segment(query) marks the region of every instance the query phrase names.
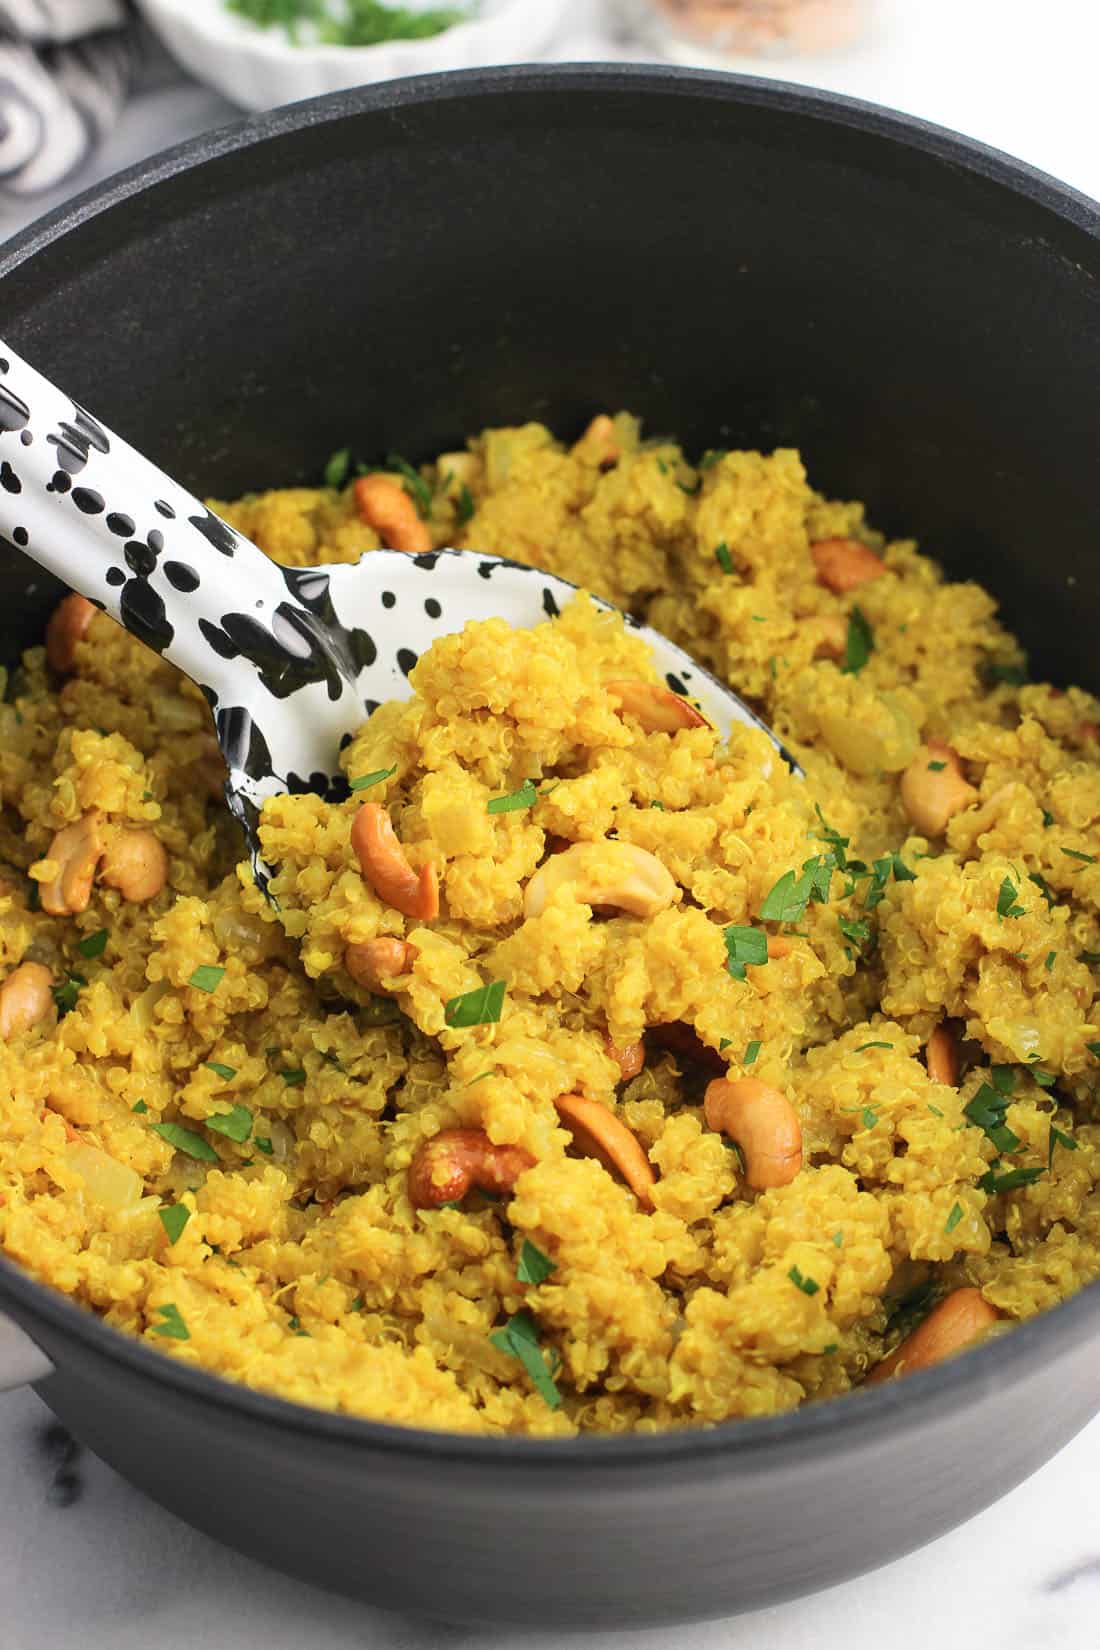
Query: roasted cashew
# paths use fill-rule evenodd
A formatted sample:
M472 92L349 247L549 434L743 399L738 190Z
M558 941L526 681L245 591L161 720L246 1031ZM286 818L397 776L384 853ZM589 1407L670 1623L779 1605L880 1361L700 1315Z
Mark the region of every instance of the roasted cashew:
M380 804L366 802L360 808L351 831L351 842L364 876L382 901L410 918L421 921L431 921L439 915L438 877L434 864L424 865L418 873L413 870L397 837L386 808Z
M40 907L50 915L61 916L74 915L84 911L89 904L95 872L104 851L101 827L102 816L98 809L92 809L54 835L46 858L60 866L53 882L40 884Z
M365 942L349 944L344 952L344 965L348 973L357 984L372 992L387 995L393 994L382 983L383 977L401 976L409 971L416 953L415 948L407 942L393 937L378 937Z
M485 1130L474 1128L451 1128L442 1131L419 1147L408 1170L408 1189L411 1202L417 1208L437 1208L444 1203L461 1201L473 1187L499 1195L511 1191L521 1173L535 1165L535 1158L521 1146L493 1144Z
M585 1156L592 1156L625 1181L643 1207L653 1209L652 1190L655 1183L654 1170L641 1144L632 1132L609 1108L598 1102L576 1094L558 1096L554 1102L560 1117L572 1135L576 1146Z
M132 903L146 903L159 894L167 882L168 856L156 833L149 829L120 829L109 841L103 853L97 880L118 890L125 900Z
M949 1294L911 1334L904 1339L891 1355L880 1362L864 1380L863 1385L872 1385L934 1365L963 1350L998 1321L998 1314L977 1288L964 1287Z
M744 1160L746 1184L757 1191L789 1184L802 1168L802 1136L797 1114L784 1093L752 1077L734 1080L718 1079L708 1085L704 1098L704 1113L709 1127L724 1134L736 1143Z
M26 961L17 966L0 987L0 1041L6 1041L34 1027L50 1009L52 976L49 969L38 963Z
M606 470L613 467L621 460L622 453L613 419L609 415L601 414L592 419L578 445L588 445L599 453L599 467Z
M933 1030L927 1042L925 1051L927 1074L934 1080L951 1087L957 1086L959 1070L957 1039L947 1026L942 1024Z
M615 1045L608 1036L604 1037L604 1051L619 1067L622 1081L628 1081L639 1075L645 1065L645 1047L643 1043L637 1042L624 1045Z
M860 541L844 538L833 538L815 542L810 547L819 582L837 594L845 594L884 574L886 569L882 559L872 550Z
M576 843L551 858L529 879L524 896L524 914L529 918L541 915L554 891L565 885L572 885L577 899L592 906L612 906L641 917L652 917L673 904L680 897L674 879L654 854L626 842L607 840Z
M979 800L979 792L966 781L959 755L948 745L937 739L928 739L903 773L900 783L901 800L908 818L920 834L928 838L942 836L951 817Z
M74 666L76 645L85 638L92 619L97 611L93 603L81 595L72 592L62 600L52 613L46 628L46 652L48 665L59 674L69 674Z
M428 524L420 519L414 502L400 482L389 474L375 473L359 479L354 484L355 498L360 517L377 532L388 548L415 554L429 551L433 545Z
M670 689L638 679L615 679L605 682L605 687L620 699L618 714L634 716L645 733L663 732L672 734L681 729L709 725L702 713L685 698Z

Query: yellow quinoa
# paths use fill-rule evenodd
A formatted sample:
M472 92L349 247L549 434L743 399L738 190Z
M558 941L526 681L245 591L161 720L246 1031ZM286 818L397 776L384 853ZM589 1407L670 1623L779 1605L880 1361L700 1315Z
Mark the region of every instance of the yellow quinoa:
M425 469L432 541L536 562L648 620L753 701L806 769L794 778L763 735L740 728L725 747L707 725L650 733L608 684L660 682L637 636L583 598L531 633L494 621L439 640L412 671L413 699L378 709L342 757L349 778L386 774L342 804L285 795L268 803L261 828L277 909L254 888L223 803L210 716L199 691L98 614L63 677L32 647L12 671L0 717L0 989L27 962L50 970L49 1009L0 1043L0 1244L34 1275L168 1355L308 1404L403 1423L494 1434L649 1431L777 1412L856 1388L940 1298L980 1290L995 1333L1060 1301L1100 1274L1100 1012L1100 704L1085 692L1026 683L1025 657L979 585L951 582L910 542L884 542L857 505L818 496L794 451L710 453L697 465L624 415L568 448L539 425L492 430ZM352 561L379 544L348 488L281 490L213 506L280 562ZM167 885L144 904L96 877L86 909L65 916L42 910L57 833L94 811L110 844L149 830L167 853ZM708 1121L708 1086L752 1077L779 1094L801 1135L801 1166L786 1182L755 1189L747 1155ZM521 1155L510 1185L413 1206L409 1172L440 1132L457 1128ZM385 808L413 873L435 868L440 914L408 917L378 895L351 841L362 806ZM902 776L944 773L949 758L970 790L939 836L919 836L902 797ZM638 1148L647 1192L563 1121L560 1099L574 1095ZM852 539L883 558L877 577L835 594L811 546ZM632 911L607 897L626 851L667 879L659 908ZM348 949L382 938L406 942L405 967L367 990L347 972ZM929 1075L924 1045L943 1026L959 1055L958 1083ZM590 884L554 870L532 915L531 879L579 843ZM626 1079L614 1053L640 1043L645 1065Z

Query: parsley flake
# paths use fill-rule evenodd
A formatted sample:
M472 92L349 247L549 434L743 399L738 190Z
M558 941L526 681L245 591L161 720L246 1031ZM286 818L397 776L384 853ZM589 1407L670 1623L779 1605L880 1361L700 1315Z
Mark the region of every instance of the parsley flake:
M788 1273L788 1277L802 1293L809 1297L814 1296L819 1290L820 1286L817 1281L812 1278L803 1275L797 1265L793 1265Z
M150 1125L151 1129L175 1149L196 1160L215 1163L219 1161L216 1151L202 1136L175 1123L155 1123Z
M191 1218L191 1212L183 1203L159 1208L158 1215L170 1244L174 1246Z
M231 1081L237 1074L236 1069L220 1062L212 1061L208 1061L203 1064L225 1081Z
M1057 954L1056 950L1052 950L1047 953L1044 964L1045 971L1050 972L1053 968Z
M724 574L731 575L735 572L732 556L728 545L723 541L717 545L714 554L717 562Z
M976 1182L980 1190L995 1194L1010 1191L1033 1183L1039 1179L1044 1171L1041 1167L1024 1167L1011 1170L1003 1174L997 1174L992 1168Z
M108 930L103 928L87 936L78 942L76 949L85 959L94 960L102 956L106 947L108 936Z
M190 1337L189 1331L181 1314L175 1304L169 1303L153 1309L162 1321L152 1326L152 1334L181 1341L188 1341Z
M1000 1154L1007 1155L1015 1151L1020 1145L1020 1139L1004 1120L1010 1097L990 1084L983 1083L964 1108L964 1114L969 1121L983 1132Z
M387 456L386 468L391 471L395 471L401 476L405 490L415 503L419 516L426 520L430 516L432 504L432 492L429 485L414 467L398 454L391 453Z
M562 1399L539 1344L537 1321L529 1311L523 1310L511 1316L504 1327L490 1334L489 1340L497 1349L521 1362L536 1389L550 1408L555 1409L560 1407Z
M1086 950L1077 954L1077 960L1092 966L1100 965L1100 952L1090 951Z
M298 1087L303 1086L306 1080L306 1071L301 1068L284 1068L278 1072L287 1087Z
M557 1264L529 1239L525 1238L517 1265L516 1275L519 1282L534 1285L542 1284L557 1268Z
M962 1219L964 1212L960 1204L956 1200L947 1218L944 1228L945 1234L950 1234L956 1227Z
M1003 880L999 890L996 908L998 919L1022 917L1025 913L1025 908L1016 903L1019 888L1007 874Z
M191 986L208 994L215 992L225 973L225 966L201 965L192 972L189 982Z
M501 814L528 809L534 806L538 799L537 785L530 779L526 779L518 789L510 793L492 798L488 801L487 810L490 815Z
M1055 822L1053 814L1048 809L1042 809L1042 820L1044 829L1050 828Z
M352 778L349 782L349 789L353 792L358 792L369 788L391 777L397 772L397 764L385 770L377 770L366 775Z
M941 760L932 760L927 765L928 771L937 772L944 771L947 765L945 761Z
M269 1156L273 1155L274 1149L272 1141L266 1137L253 1137L253 1143L257 1149L265 1155Z
M862 1052L868 1049L877 1048L884 1048L891 1049L894 1045L885 1041L871 1041L857 1047L855 1052Z
M253 1125L252 1113L244 1106L236 1105L228 1112L209 1117L206 1121L206 1127L238 1144L244 1143L250 1136Z
M762 1046L760 1040L752 1040L747 1047L742 1061L742 1065L749 1066L755 1063Z
M727 969L733 978L742 981L747 980L746 965L765 965L768 960L767 936L763 931L749 926L730 925L723 931L727 953Z
M139 1114L147 1113L149 1108L144 1100L140 1099L131 1107L132 1112Z
M452 1028L468 1028L483 1024L492 1024L500 1021L506 990L506 981L499 980L451 998L445 1005L445 1023Z
M323 475L324 484L328 487L335 489L341 488L347 480L351 464L351 457L350 448L346 447L333 453L324 466Z
M1052 910L1056 903L1056 898L1046 879L1040 872L1028 872L1028 880L1038 888L1048 908Z
M459 526L466 526L475 514L475 505L473 497L467 484L463 482L459 487L456 505L457 521Z
M842 935L859 949L870 942L872 936L870 925L867 921L847 919L842 916L838 916L838 926Z
M999 682L1017 686L1024 685L1027 681L1027 675L1026 668L1020 664L989 663L986 667L985 674L991 683Z
M1060 1144L1065 1150L1076 1151L1080 1148L1077 1140L1051 1123L1049 1131L1048 1144L1048 1170L1052 1169L1055 1147Z
M832 1234L832 1242L835 1247L839 1248L843 1247L844 1241L844 1234L842 1230L838 1230Z
M875 648L873 629L858 605L853 607L849 616L843 673L858 674L865 666Z
M811 900L828 901L834 867L832 856L820 855L805 861L800 877L792 870L784 873L769 892L760 908L760 920L790 923L801 921Z
M1096 1058L1100 1058L1100 1042L1088 1042L1085 1046L1088 1051Z
M70 972L62 983L52 986L51 993L58 1011L59 1018L63 1018L75 1008L81 988L87 985L85 977L75 972Z
M1096 864L1096 857L1083 852L1063 847L1061 850L1062 854L1084 864Z
M945 1115L943 1111L933 1103L929 1102L927 1104L927 1109L937 1117L942 1119Z

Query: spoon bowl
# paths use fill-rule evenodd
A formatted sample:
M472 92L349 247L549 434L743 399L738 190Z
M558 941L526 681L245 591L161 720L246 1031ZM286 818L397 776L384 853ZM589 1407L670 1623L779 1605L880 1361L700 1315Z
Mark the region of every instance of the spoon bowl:
M390 550L370 551L356 563L310 568L283 568L0 342L0 533L193 679L208 700L228 772L225 800L244 830L256 878L266 892L268 877L258 839L259 810L271 795L310 791L336 801L350 794L338 757L361 724L383 700L410 697L410 671L434 639L495 616L523 629L556 617L579 587L524 563L465 550L439 549L416 554ZM724 740L737 723L762 729L793 769L793 758L750 707L676 644L627 615L625 621L646 643L670 690L695 700Z

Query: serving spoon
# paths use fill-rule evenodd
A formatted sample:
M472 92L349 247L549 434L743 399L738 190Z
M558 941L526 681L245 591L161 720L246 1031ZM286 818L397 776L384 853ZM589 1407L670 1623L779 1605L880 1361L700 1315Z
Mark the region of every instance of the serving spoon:
M472 551L370 551L356 563L292 569L277 563L0 342L0 535L114 618L198 685L213 710L217 738L228 769L225 800L244 830L257 881L266 891L269 873L259 849L258 824L263 801L277 793L311 791L336 801L350 794L338 755L379 702L412 696L408 677L419 656L437 637L460 630L469 621L499 617L526 629L557 615L579 587L525 564ZM792 769L797 766L775 735L739 697L667 638L626 615L626 623L645 641L671 690L693 697L724 739L736 722L763 730Z

